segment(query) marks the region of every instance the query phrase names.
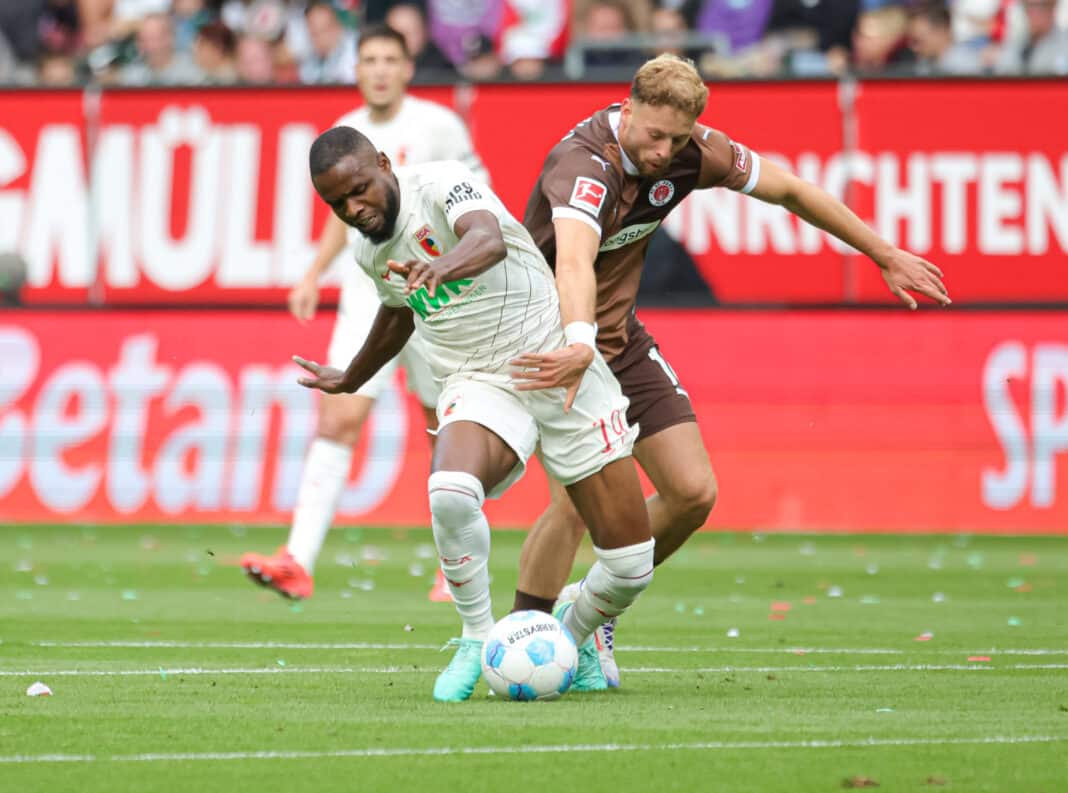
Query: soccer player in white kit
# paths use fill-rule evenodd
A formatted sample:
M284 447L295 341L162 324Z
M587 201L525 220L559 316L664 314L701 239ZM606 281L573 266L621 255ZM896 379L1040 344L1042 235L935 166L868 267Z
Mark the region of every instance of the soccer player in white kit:
M654 544L631 451L637 430L626 425L627 400L595 346L595 327L585 320L562 325L555 278L527 231L484 184L459 162L441 162L394 169L388 157L357 131L341 126L322 134L311 147L310 168L317 192L337 216L364 235L353 251L359 267L372 278L382 303L366 341L345 370L295 358L309 373L300 384L332 393L351 393L373 378L404 346L413 332L424 342L433 376L444 385L437 406L439 428L428 486L433 531L440 562L464 628L453 659L434 684L434 698L442 702L468 700L481 673L482 643L493 625L487 565L491 533L482 509L485 497L498 497L520 477L537 446L546 471L564 486L589 527L597 558L577 599L558 615L596 667L592 632L607 616L622 614L652 579ZM586 345L592 361L583 378L568 389L517 391L524 354L552 351L570 345Z
M419 339L415 339L353 395L327 395L321 400L317 434L307 453L287 544L272 555L246 553L240 563L252 580L291 598L308 598L313 592L313 570L346 482L355 445L375 401L392 380L397 364L406 369L408 386L421 401L429 430L436 427L435 407L439 390L429 371ZM362 30L358 51L357 82L367 104L339 119L335 124L367 131L392 162L399 165L442 160L460 160L482 180L489 180L460 118L446 107L405 94L415 69L402 34L383 25ZM359 268L347 266L343 277L339 309L327 355L328 364L343 368L350 362L369 332L379 301L373 283ZM319 299L319 280L346 247L350 247L359 234L333 215L328 216L315 260L289 295L289 309L300 322L313 318ZM430 598L448 600L448 592L440 576Z

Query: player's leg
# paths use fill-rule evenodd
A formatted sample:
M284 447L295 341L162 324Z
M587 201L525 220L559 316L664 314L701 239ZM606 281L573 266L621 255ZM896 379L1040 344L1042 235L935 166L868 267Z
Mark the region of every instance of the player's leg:
M425 353L425 343L417 336L413 336L397 358L399 364L405 371L408 391L414 394L420 402L428 437L433 450L439 423L436 408L441 389L434 377ZM428 599L433 602L452 602L451 593L440 567L435 571L435 579L428 594Z
M690 421L673 425L657 433L639 440L634 449L635 456L657 490L646 502L656 543L656 565L660 564L668 558L698 529L706 522L717 496L717 481L697 423Z
M597 560L588 573L573 603L561 601L555 612L572 632L580 646L580 665L575 684L576 690L591 690L607 688L607 679L598 660L598 650L591 636L601 623L622 613L648 584L652 576L654 546L637 473L630 454L637 433L626 421L627 401L603 359L598 355L587 371L570 413L565 414L552 401L554 395L544 394L540 399L556 410L537 412L541 431L542 458L549 475L565 485L576 510L590 531ZM572 563L574 546L564 548L567 566Z
M358 395L323 395L320 401L316 436L310 445L302 471L291 526L286 545L271 556L249 553L242 557L241 564L253 580L292 598L304 598L312 596L315 563L332 522L349 473L354 446L374 405L374 399Z
M463 626L461 638L454 640L457 650L450 664L435 681L434 698L440 701L468 700L481 673L481 649L486 636L494 623L491 604L488 567L491 532L482 507L486 497L499 495L521 475L538 437L533 420L512 394L487 384L462 382L444 392L440 402L442 423L437 435L428 487L433 532L441 567Z
M563 485L549 478L550 504L537 520L529 532L522 547L513 611L533 609L551 612L558 595L570 576L577 550L586 531L586 526Z

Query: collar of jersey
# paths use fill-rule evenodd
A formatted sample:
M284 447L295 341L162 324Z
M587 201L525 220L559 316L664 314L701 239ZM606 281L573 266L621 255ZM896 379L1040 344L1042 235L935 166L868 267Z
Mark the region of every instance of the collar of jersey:
M619 145L621 158L623 167L626 174L633 177L639 176L639 171L627 155L619 141L618 131L620 120L620 111L615 111L608 114L608 121L616 140Z

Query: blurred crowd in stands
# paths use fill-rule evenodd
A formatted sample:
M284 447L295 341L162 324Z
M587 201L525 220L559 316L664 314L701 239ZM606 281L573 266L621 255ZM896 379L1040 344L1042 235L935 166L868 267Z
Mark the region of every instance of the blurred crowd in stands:
M1068 0L593 0L176 0L0 0L0 84L63 86L93 82L106 85L328 84L353 82L357 42L362 25L383 21L404 34L416 61L418 81L491 80L628 79L628 72L652 54L671 51L689 55L707 78L868 75L1068 75Z

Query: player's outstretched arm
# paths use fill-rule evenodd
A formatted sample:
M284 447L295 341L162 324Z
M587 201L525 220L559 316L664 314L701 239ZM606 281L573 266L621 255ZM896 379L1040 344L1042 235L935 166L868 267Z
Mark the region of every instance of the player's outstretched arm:
M387 363L398 354L407 342L414 329L414 319L411 309L406 306L394 307L382 305L379 309L365 342L345 371L306 360L298 356L293 356L293 360L312 375L299 378L298 383L309 388L314 388L331 394L354 393Z
M878 265L890 291L909 308L916 309L917 302L910 292L922 294L942 305L949 305L951 301L942 280L943 274L937 266L882 239L844 204L818 187L777 166L763 158L758 181L750 195L769 203L778 204L809 223L831 234L869 257Z
M405 262L388 261L389 269L406 277L405 294L409 294L425 286L429 295L434 298L437 289L441 284L463 278L473 278L503 260L508 253L497 217L487 210L473 210L462 215L455 221L454 230L459 239L458 244L447 253L428 262L413 260Z
M331 212L325 222L315 258L303 277L290 291L287 298L289 310L297 320L303 324L313 319L318 305L319 297L318 281L344 248L347 240L347 226Z
M596 344L595 310L596 306L596 278L594 266L601 238L592 227L581 221L570 218L558 218L553 221L557 248L556 259L556 279L560 302L561 318L568 344L564 348L545 353L528 353L511 360L517 390L535 390L559 387L567 388L564 410L570 410L585 371L593 361Z

